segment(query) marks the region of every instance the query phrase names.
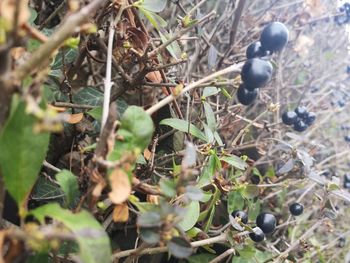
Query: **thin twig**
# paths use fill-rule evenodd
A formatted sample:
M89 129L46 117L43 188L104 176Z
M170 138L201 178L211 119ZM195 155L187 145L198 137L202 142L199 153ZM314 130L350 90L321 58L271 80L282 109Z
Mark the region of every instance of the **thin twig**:
M48 58L50 58L54 52L56 50L63 44L65 40L69 38L72 34L76 32L78 26L87 21L92 14L96 11L98 7L109 0L95 0L91 2L91 3L84 7L78 12L69 16L62 26L58 27L58 30L50 37L50 41L48 41L40 46L32 55L27 61L20 65L14 73L9 77L19 80L23 80L26 76L42 66L47 63Z
M111 15L110 21L110 25L108 41L107 57L106 64L106 76L104 88L104 95L103 108L101 124L101 134L102 132L107 120L109 112L109 107L111 95L111 89L113 84L111 80L112 68L112 59L113 43L115 32L115 26L113 23L113 19Z
M199 86L199 85L211 80L223 75L233 72L240 72L241 68L243 64L239 63L240 64L235 64L214 73L197 81L190 84L183 89L178 95L179 96L183 95L186 93ZM146 111L149 115L151 115L158 110L171 102L176 99L176 96L172 95L170 95L157 103L150 108Z

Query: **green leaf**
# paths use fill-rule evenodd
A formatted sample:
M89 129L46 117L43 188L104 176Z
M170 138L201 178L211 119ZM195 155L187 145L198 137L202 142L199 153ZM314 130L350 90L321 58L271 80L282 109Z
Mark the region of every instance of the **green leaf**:
M124 130L130 133L131 137L131 141L134 143L135 147L139 148L143 151L145 147L147 147L151 141L153 134L154 130L154 126L153 122L151 118L141 107L135 106L130 106L124 113L121 119L121 124L120 131Z
M90 214L84 210L78 213L74 214L68 210L62 208L56 203L52 203L37 208L29 212L39 220L42 225L45 221L45 217L49 217L61 222L74 234L78 243L80 251L79 256L82 262L86 263L105 262L111 262L111 249L109 239L103 228L97 220Z
M203 104L206 118L207 122L207 124L211 130L212 131L214 132L216 130L217 126L215 118L215 115L209 103L208 103L204 101Z
M189 185L185 187L185 196L192 201L202 201L202 200L204 197L204 195L201 189L195 186Z
M204 253L202 253L200 254L191 256L187 259L189 263L208 263L214 259L214 258L218 256L216 255Z
M167 244L169 252L175 257L178 258L186 258L190 256L193 252L191 245L188 241L181 237L173 237Z
M165 179L161 179L159 183L159 185L164 195L166 195L168 197L174 197L176 194L176 185L174 181L173 180Z
M167 2L167 0L143 0L142 5L142 7L150 11L155 12L161 12L165 9Z
M144 8L140 6L138 6L138 8L140 11L149 21L154 27L155 28L159 31L161 27L163 28L167 26L167 22L161 17L155 13Z
M220 88L221 93L226 97L226 98L231 99L232 97L229 93L225 88Z
M203 125L206 138L206 141L210 143L213 143L214 141L214 135L212 131L206 123L202 123L202 125Z
M52 64L51 65L51 70L60 69L65 65L69 65L71 63L77 58L79 51L77 48L62 48L58 53L55 58ZM64 56L64 60L63 59ZM64 65L63 63L64 62Z
M78 104L83 104L93 106L102 106L103 104L103 93L97 89L92 87L85 87L87 88L80 89L77 93L73 95L73 101Z
M258 196L259 194L259 190L258 186L257 186L253 184L249 185L246 185L242 192L242 195L247 198L253 198Z
M45 158L49 142L49 133L35 133L33 129L36 119L32 116L27 114L25 111L26 106L24 102L20 102L15 111L6 124L2 132L0 139L0 165L6 188L19 205L23 202L37 180L43 161Z
M200 187L206 186L206 185L210 184L213 179L215 172L217 168L216 160L214 155L211 155L209 158L208 162L203 169L202 173L199 179L197 186Z
M250 220L254 221L260 212L260 208L261 206L259 201L253 202L250 200L248 200L248 208L249 206L248 216Z
M209 87L205 87L203 90L202 97L202 99L206 99L207 97L215 95L219 93L220 91L217 87L213 86L207 86Z
M148 228L160 227L162 223L160 214L155 212L147 212L138 216L137 221L137 225L141 227Z
M214 133L214 137L219 146L224 146L224 144L218 132L216 130Z
M231 165L236 168L241 170L245 170L248 166L248 164L239 157L234 155L230 155L232 156L224 156L219 159Z
M145 242L149 244L157 244L160 240L159 228L140 228L140 238Z
M66 39L64 43L65 46L70 48L74 48L77 49L79 45L80 39L80 37L71 37L67 39Z
M182 221L180 221L178 225L185 231L187 231L191 229L196 223L198 219L200 210L199 203L198 201L192 201L190 204L185 207L186 211Z
M241 258L245 259L246 260L252 259L255 256L256 250L254 246L245 246L242 250L238 250L239 253Z
M206 137L197 127L192 124L189 124L189 122L181 119L173 118L166 118L168 119L163 119L160 123L160 125L167 125L182 132L186 132L185 133L189 132L191 135L204 141L206 141Z
M34 21L37 17L38 14L37 13L35 9L31 7L28 7L28 8L30 12L30 17L28 22L30 23L28 24L34 25Z
M180 46L177 41L174 41L166 47L169 52L173 58L178 59L182 58L181 57L182 51ZM159 32L158 32L160 36L163 43L167 42L171 35L167 33L165 36L160 30ZM164 30L165 32L165 29Z
M67 170L63 170L56 175L56 179L58 183L62 189L65 194L66 198L66 202L68 206L71 206L75 200L79 197L79 188L77 178L74 174Z
M102 107L97 107L95 108L94 108L86 112L89 115L96 120L100 121L101 123L102 117L102 111L103 111Z
M270 178L275 177L275 171L273 167L271 165L266 172L265 175L265 176Z
M40 176L36 182L34 187L32 191L31 192L31 198L34 200L42 201L51 200L55 200L59 202L63 201L65 195L62 191L60 187L56 184L50 181L44 177Z
M193 238L197 236L199 234L203 232L202 230L196 227L191 228L190 230L186 231L186 233L189 238Z
M244 199L239 191L232 191L231 193L230 191L227 197L227 201L228 205L227 206L229 215L230 214L236 210L242 210L244 206Z

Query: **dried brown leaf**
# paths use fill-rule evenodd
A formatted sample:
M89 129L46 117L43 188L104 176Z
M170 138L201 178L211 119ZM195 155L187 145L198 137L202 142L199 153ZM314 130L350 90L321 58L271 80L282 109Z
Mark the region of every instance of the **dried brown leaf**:
M126 222L128 220L129 216L129 211L128 207L126 203L122 203L124 204L119 204L114 207L113 214L113 221L116 222Z
M68 116L68 120L66 122L71 124L75 124L80 122L83 118L83 113L79 113L75 114L71 114Z
M116 204L120 204L126 201L131 193L131 186L128 175L127 176L126 172L119 168L116 168L110 175L109 180L110 178L110 185L112 190L109 194L109 197L112 202Z

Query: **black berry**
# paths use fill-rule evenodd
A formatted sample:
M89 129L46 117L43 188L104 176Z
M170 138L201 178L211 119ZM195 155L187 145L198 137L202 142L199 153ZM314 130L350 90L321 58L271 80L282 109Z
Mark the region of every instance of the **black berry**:
M347 23L348 22L348 18L347 16L342 14L342 15L335 16L334 19L335 23L340 26Z
M349 182L350 182L350 174L348 173L347 172L344 176L344 181Z
M276 227L276 219L274 215L267 213L263 213L259 214L256 220L256 223L257 225L265 234L270 233L274 231Z
M303 205L302 205L299 203L294 203L289 206L289 211L290 211L292 215L297 216L301 215L303 212L303 207L304 209Z
M263 231L258 227L257 227L253 228L253 230L254 232L249 233L249 237L255 242L260 242L264 240L265 239L265 235Z
M246 212L239 210L234 211L232 212L232 216L235 218L236 217L240 218L242 223L247 224L248 220L248 216Z
M268 61L257 58L255 58L247 60L242 69L241 75L242 79L246 85L247 89L251 90L257 88L264 86L271 78L273 68L270 62Z
M301 119L297 119L294 124L293 129L298 132L301 132L305 131L308 127L306 123L302 120Z
M265 51L264 53L261 48L261 44L260 41L259 41L251 43L251 44L247 47L246 54L247 59L250 59L263 56L264 56Z
M350 142L350 135L348 135L344 137L344 139L346 142Z
M279 22L273 22L265 27L262 32L260 38L261 45L263 50L268 50L266 51L274 52L282 50L287 43L289 34L288 30L284 24Z
M350 189L350 182L344 182L343 187L346 189Z
M343 236L338 239L338 244L336 245L340 248L343 248L345 246L346 242L346 238Z
M291 125L294 124L294 123L297 119L297 114L293 111L287 111L282 114L282 119L283 123L287 125Z
M299 117L303 119L307 117L308 113L307 108L303 106L297 106L299 107L295 108L295 111L298 116Z
M316 119L316 114L313 112L308 112L306 118L304 119L305 123L309 126L313 124Z
M344 107L345 105L345 101L342 99L341 99L337 101L338 106L340 107Z
M237 98L240 103L244 105L249 105L254 102L254 101L256 98L258 93L256 89L252 91L246 89L244 84L242 84L239 88L237 92Z

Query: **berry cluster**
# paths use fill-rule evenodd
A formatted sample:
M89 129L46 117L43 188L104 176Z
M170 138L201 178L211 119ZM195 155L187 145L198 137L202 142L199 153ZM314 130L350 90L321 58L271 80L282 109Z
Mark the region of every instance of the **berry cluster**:
M340 26L344 24L346 24L350 22L350 3L346 3L341 7L339 8L339 12L341 12L341 14L334 17L334 20L336 24Z
M247 60L242 69L241 74L241 78L243 82L240 86L237 92L237 98L240 103L244 105L249 105L254 102L258 94L257 89L262 87L268 83L271 80L273 68L271 63L267 60L261 58L273 54L271 53L281 51L288 41L289 32L285 25L279 22L273 22L265 27L261 33L260 40L249 45L246 51Z
M275 216L269 213L261 213L257 216L256 221L256 227L253 228L253 232L249 233L249 237L255 242L260 242L264 240L265 238L265 234L267 234L271 233L275 230L276 226L276 220ZM232 213L233 218L239 218L240 220L243 224L247 224L248 222L248 216L246 212L239 210L237 210Z
M298 132L302 132L306 130L307 128L313 124L316 119L316 114L313 112L309 112L306 108L302 106L298 106L294 111L287 111L282 114L282 122L287 125L293 125L293 129Z
M344 180L343 187L346 189L350 189L350 174L346 173L344 176Z

